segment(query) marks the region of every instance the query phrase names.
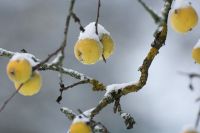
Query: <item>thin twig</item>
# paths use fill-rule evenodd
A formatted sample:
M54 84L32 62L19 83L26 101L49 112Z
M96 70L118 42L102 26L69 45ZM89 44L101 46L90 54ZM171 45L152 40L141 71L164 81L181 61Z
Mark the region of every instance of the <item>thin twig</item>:
M61 107L63 108L60 108L61 112L65 114L66 116L66 118L67 116L69 120L73 120L76 116L78 114L76 114L71 110L65 107Z
M89 80L82 80L80 81L75 83L61 89L61 91L64 91L70 89L68 88L72 88L78 85L84 84L89 82L87 81Z
M200 106L198 112L197 117L195 123L195 128L197 129L199 124L200 118Z
M91 117L93 118L96 115L109 104L114 102L117 99L132 92L136 92L143 88L146 84L148 77L148 72L151 65L155 57L158 53L159 49L162 47L166 40L167 36L167 23L164 21L162 25L158 24L158 28L162 28L156 34L154 40L151 45L152 47L149 51L147 55L143 61L143 63L139 70L141 73L139 80L135 83L130 85L128 85L122 88L119 88L118 91L114 90L107 93L106 94L96 107L95 107L91 113ZM166 15L165 18L167 18L170 10L171 5L173 0L166 0L165 2L164 9L166 13L164 14ZM124 84L120 85L118 86L124 86ZM166 4L167 3L169 4ZM122 91L119 91L120 90Z
M180 70L179 74L186 76L189 78L189 89L193 91L194 90L193 81L194 78L199 78L200 80L200 74L194 73L192 73L182 72Z
M156 22L154 23L159 23L161 21L161 17L160 19L159 15L156 14L154 10L149 7L144 1L140 0L137 1L144 7L144 8L151 16L154 20Z
M180 71L179 73L178 71L179 74L187 76L190 78L200 78L200 74L192 72L190 73Z
M50 64L46 63L42 65L41 64L40 68L37 69L40 71L45 71L49 70L57 72L60 72L60 69L62 73L76 79L81 80L88 80L88 83L92 85L93 86L93 90L96 91L105 91L106 88L104 84L101 82L95 79L88 76L87 75L74 70L59 66L60 65L54 64ZM0 56L5 57L11 58L16 52L9 51L5 49L1 48L0 49ZM38 62L40 62L40 59L36 58L33 54L34 61L35 59Z
M101 0L98 0L98 4L97 13L95 25L96 31L97 36L98 34L98 24L100 11L101 4Z
M62 99L63 90L64 91L69 90L67 89L72 88L79 85L88 83L90 81L87 79L85 80L81 80L75 83L65 87L64 84L61 84L60 87L60 94L57 99L58 100L56 100L59 104Z
M71 0L70 8L69 9L69 13L67 17L66 22L64 33L65 37L64 35L64 39L61 45L57 50L52 53L45 59L35 66L33 67L33 71L39 68L47 62L54 56L57 55L61 50L61 52L63 55L60 60L61 63L64 58L64 50L66 46L67 39L67 35L69 27L70 20L71 16L71 12L72 12L74 6L75 0Z
M6 99L0 108L0 112L2 112L6 106L11 100L18 92L21 88L22 88L23 84L19 84L21 85L16 89L17 90L13 93L12 94L9 98L8 96L8 99Z
M85 30L81 23L81 22L78 16L73 12L71 13L73 20L74 18L74 22L79 24L79 27L80 31L84 32Z
M64 32L64 37L63 41L61 45L61 54L63 54L59 57L58 64L59 65L62 67L63 65L63 61L65 57L65 48L67 44L67 39L68 31L70 23L71 17L73 10L75 2L75 0L71 0L70 5L70 9L69 7L68 14L66 20ZM63 76L63 75L60 69L60 76L59 74L60 84L64 83L63 82L62 78Z

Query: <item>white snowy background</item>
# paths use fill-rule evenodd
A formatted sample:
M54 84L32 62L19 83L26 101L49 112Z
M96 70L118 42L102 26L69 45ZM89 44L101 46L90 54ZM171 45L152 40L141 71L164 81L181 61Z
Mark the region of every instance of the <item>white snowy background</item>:
M154 61L150 69L147 85L140 92L129 94L121 100L123 109L132 114L137 123L132 130L126 130L122 119L117 115L112 113L112 105L108 106L98 115L96 119L104 123L112 133L180 133L183 127L189 124L193 125L196 118L198 108L198 104L194 102L196 97L200 94L198 89L200 85L199 80L195 80L196 92L191 92L188 88L188 78L178 74L178 71L193 72L199 72L200 65L195 65L191 57L191 50L200 37L200 26L198 25L193 31L186 34L181 34L175 33L169 26L169 32L166 44L161 50L159 54ZM153 38L153 33L156 27L150 16L136 0L102 0L102 5L99 22L110 32L116 44L116 50L113 56L106 63L100 62L94 65L88 66L82 64L75 59L73 52L73 47L79 35L78 25L73 23L70 27L69 34L69 40L67 46L65 62L64 66L77 70L108 84L128 82L137 80L139 75L138 68L141 64L149 49ZM39 58L43 59L58 47L62 41L65 21L69 4L69 0L0 0L0 47L13 51L18 51L25 49ZM57 73L48 71L42 72L43 80L43 86L40 93L32 97L25 97L18 94L8 105L0 115L0 133L66 133L71 122L59 111L59 107L66 106L76 111L77 109L86 110L95 106L104 94L97 92L92 92L89 85L82 85L74 88L64 93L64 98L60 105L56 103L56 99L59 94L58 87L59 89ZM86 25L92 21L96 20L97 0L76 0L75 12L80 18L83 25ZM6 75L6 65L9 59L0 57L0 104L14 91L13 85ZM163 5L163 1L153 0L144 0L158 12ZM193 0L193 5L200 15L200 0ZM77 81L66 75L64 82L67 84Z

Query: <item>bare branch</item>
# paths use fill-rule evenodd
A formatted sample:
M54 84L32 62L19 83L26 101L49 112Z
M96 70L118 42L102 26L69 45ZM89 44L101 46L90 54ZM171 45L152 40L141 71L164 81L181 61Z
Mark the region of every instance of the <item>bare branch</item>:
M187 76L189 79L189 85L188 85L190 90L192 90L193 92L194 88L193 83L193 79L196 78L200 79L200 74L194 73L180 72L178 73L185 76Z
M80 81L66 87L62 88L61 91L64 91L70 89L68 88L72 88L78 85L84 84L89 82L89 80L82 80Z
M62 55L63 56L60 56L59 62L61 65L64 58L64 50L66 46L67 39L67 35L69 27L71 16L71 12L73 11L74 3L75 5L75 0L71 0L69 11L66 21L66 23L64 33L64 38L62 43L60 47L52 53L45 59L35 66L33 67L33 71L40 68L40 67L49 61L52 57L56 55L61 51Z
M128 93L140 91L139 90L144 87L147 81L148 77L148 71L154 58L158 53L159 49L162 47L165 42L167 35L167 23L164 22L162 25L157 28L159 28L161 27L161 31L160 29L159 32L157 32L154 40L151 45L152 47L144 60L142 65L139 70L140 70L141 74L139 81L134 84L128 85L123 88L119 88L118 90L114 90L109 92L107 96L106 94L104 97L94 109L91 113L91 117L93 117L98 114L101 110L109 104L113 102L123 96L128 94ZM167 12L165 18L167 18L169 13L170 8L173 0L168 0L165 2L164 9ZM123 84L119 84L118 86L123 86ZM168 3L170 4L165 4Z
M190 72L192 73L183 72L179 72L179 74L186 76L188 76L190 78L200 78L200 74L196 73L192 72L194 73Z
M12 94L9 98L8 96L8 99L4 101L4 102L0 108L0 112L2 112L6 106L11 100L18 92L22 87L23 85L22 83L16 90L13 94L12 92Z
M81 80L75 83L65 87L64 84L60 84L60 88L61 86L60 91L60 96L56 99L58 100L56 100L59 104L62 99L63 90L64 91L69 90L67 89L72 88L79 85L88 83L90 81L87 79L85 80Z
M98 0L98 2L97 15L95 25L96 31L97 36L98 34L98 24L100 11L101 4L101 0Z
M195 128L197 129L199 124L200 118L200 106L199 108L196 121L195 122Z
M93 86L93 90L96 91L104 91L106 87L105 86L104 84L99 81L84 74L74 70L63 67L60 66L55 64L50 64L46 63L42 65L41 64L40 68L37 69L40 71L45 71L49 70L59 72L61 71L62 73L70 76L76 79L81 80L88 80L88 83L92 85ZM4 49L2 48L0 48L0 56L5 57L11 58L16 52L12 52ZM33 59L39 62L40 60L37 58L35 58Z
M42 71L46 70L50 70L60 72L60 71L64 74L68 75L79 80L88 80L88 83L92 85L93 86L93 90L96 91L104 91L106 87L105 86L104 84L99 81L95 79L91 78L84 74L71 69L64 68L64 67L57 66L45 64L38 70L42 70Z
M10 58L14 55L14 52L8 51L2 48L0 48L0 56L2 56Z
M148 6L143 0L138 0L138 1L144 8L151 16L154 20L156 24L157 23L160 23L161 19L159 15L156 13L155 12L155 11Z
M85 30L81 23L81 22L78 16L73 12L71 13L73 14L71 14L76 24L77 22L79 25L79 27L80 31L84 32Z
M73 120L76 116L76 114L71 110L65 107L63 107L60 109L62 113L64 113L69 120Z

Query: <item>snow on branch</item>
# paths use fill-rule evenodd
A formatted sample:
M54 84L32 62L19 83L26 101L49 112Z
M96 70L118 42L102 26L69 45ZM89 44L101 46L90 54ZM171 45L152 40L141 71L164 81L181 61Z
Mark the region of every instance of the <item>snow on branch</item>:
M149 51L147 55L143 61L143 63L139 70L141 73L141 75L139 79L136 83L129 83L114 85L110 85L105 88L107 88L107 92L106 92L104 97L94 109L91 113L91 117L93 117L96 115L109 104L113 102L118 99L119 99L123 96L128 94L132 92L136 92L138 91L145 86L146 83L148 78L148 71L154 58L158 53L159 49L164 45L167 35L167 25L166 21L164 21L162 23L162 24L163 25L159 24L158 29L160 29L158 33L157 31L154 40L151 45L152 47ZM164 20L167 18L168 18L169 11L173 0L166 0L164 6L165 15L163 18L163 20Z
M142 1L138 0L152 16L157 24L158 24L158 28L156 29L153 42L151 43L151 47L147 55L144 59L142 64L139 70L141 74L138 81L137 82L133 82L118 84L113 84L105 86L103 86L104 90L106 87L106 91L104 96L99 102L97 106L91 110L90 111L90 118L92 119L102 110L107 106L112 103L115 102L114 107L114 113L119 112L120 116L123 118L128 129L132 128L135 123L134 119L130 115L129 113L126 113L122 111L120 103L120 99L121 97L133 92L136 92L143 88L146 84L148 77L148 72L151 65L155 57L159 52L159 50L165 43L167 36L167 21L169 13L173 0L165 0L165 2L162 11L162 17L159 17Z
M61 71L62 73L70 76L76 79L81 80L86 80L88 81L84 83L88 83L92 85L93 85L93 90L97 91L100 90L105 90L105 85L97 80L90 77L84 74L74 70L59 66L60 65L55 65L55 60L53 60L53 63L46 63L41 65L38 69L38 70L43 71L49 70L59 72ZM0 56L5 57L11 58L13 55L18 53L19 52L14 52L6 50L2 48L0 48ZM34 57L35 57L34 60L39 61L41 60L37 58L33 55L31 56ZM57 58L56 59L57 61Z

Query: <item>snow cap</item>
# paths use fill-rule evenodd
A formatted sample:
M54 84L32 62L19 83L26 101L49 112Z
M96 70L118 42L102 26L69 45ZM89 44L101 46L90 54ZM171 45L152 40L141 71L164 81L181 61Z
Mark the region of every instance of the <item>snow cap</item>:
M89 39L93 39L97 41L101 41L98 39L101 38L103 34L107 34L110 35L110 33L101 25L99 23L97 29L98 27L98 35L96 34L96 30L95 23L97 22L93 22L89 23L84 29L86 30L84 32L80 31L79 40L89 38Z
M194 50L196 48L200 48L200 38L194 47Z
M82 114L78 115L74 118L74 119L72 123L83 122L85 123L90 121L90 119L86 116Z
M34 66L38 64L40 62L37 61L35 56L31 54L27 53L15 53L10 60L10 61L19 60L25 60L30 61L28 62L32 65L30 66Z

